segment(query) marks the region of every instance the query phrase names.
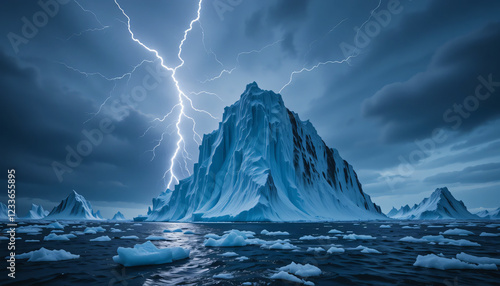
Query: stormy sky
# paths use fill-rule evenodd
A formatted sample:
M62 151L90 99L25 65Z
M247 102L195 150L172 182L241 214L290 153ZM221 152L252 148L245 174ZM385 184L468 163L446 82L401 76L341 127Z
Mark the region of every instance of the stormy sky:
M237 100L248 83L256 81L261 88L280 91L288 108L298 113L302 120L310 120L328 145L339 150L341 156L353 165L366 192L387 212L391 207L417 203L438 187L447 186L456 198L463 201L471 209L500 207L500 1L396 1L360 0L356 1L298 0L203 0L200 19L186 36L181 55L185 63L176 71L179 87L192 99L192 106L184 99L186 116L179 125L184 135L189 159L175 161L175 175L184 179L196 161L199 140L193 130L202 135L216 129L224 108ZM127 27L127 19L113 0L63 0L19 1L9 0L0 3L0 70L2 135L0 140L1 170L16 168L18 213L23 216L33 202L50 210L73 189L86 197L107 218L119 210L129 217L145 212L152 199L165 189L169 176L167 171L178 139L175 123L179 115L178 92L169 72L163 70L157 57L132 39ZM198 2L185 0L151 1L119 0L119 4L129 17L134 36L151 49L155 49L169 67L180 66L179 45L197 12Z

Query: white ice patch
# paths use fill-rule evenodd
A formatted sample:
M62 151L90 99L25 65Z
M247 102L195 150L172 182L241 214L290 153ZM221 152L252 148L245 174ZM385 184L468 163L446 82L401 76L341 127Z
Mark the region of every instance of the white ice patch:
M325 249L321 247L308 247L307 252L321 252L325 251Z
M327 250L327 253L331 254L334 253L343 253L346 251L342 248L340 248L338 247L333 246L331 247Z
M347 250L359 250L362 252L360 253L377 254L381 254L381 252L375 249L370 248L360 245L355 248L350 248Z
M50 234L44 237L44 241L69 241L71 237L72 238L76 238L76 235L72 234L67 234L59 235L52 233L50 233Z
M452 258L447 258L435 255L436 254L429 254L424 256L418 255L416 260L413 266L423 267L428 268L433 268L442 270L455 269L471 269L494 270L498 270L496 264L473 264L462 261L458 259Z
M220 254L220 256L227 257L234 257L239 256L237 253L233 252L226 252L222 254Z
M233 279L234 277L234 275L229 273L223 273L219 274L213 275L213 278L218 279L227 279L225 280Z
M92 239L90 239L90 241L95 242L102 242L111 241L111 238L108 236L102 236Z
M407 242L428 242L426 243L432 242L437 243L441 245L445 245L466 246L482 246L478 243L463 239L457 240L445 238L441 235L430 235L428 236L423 236L422 238L418 239L411 236L407 236L403 238L400 239L400 241Z
M474 233L470 231L458 228L454 228L456 229L449 229L444 232L440 232L440 234L445 235L456 235L463 236L474 235Z
M320 235L320 236L305 235L305 236L300 237L299 240L335 240L339 239L337 237L327 236Z
M81 255L75 255L68 252L64 250L49 250L42 247L38 250L33 251L26 253L16 255L16 258L21 259L28 259L28 262L32 262L53 261L58 261L74 259L78 259Z
M313 265L309 264L298 264L294 262L286 266L278 268L278 271L285 271L292 274L303 277L308 277L317 276L321 275L322 271L317 267Z
M344 234L343 239L350 240L373 240L377 238L370 235L365 235L349 234L350 235L345 235Z
M331 234L342 234L343 232L342 231L335 229L330 230L328 233Z
M487 257L479 257L467 254L463 252L461 253L456 255L456 258L461 260L465 262L473 263L478 264L493 264L500 265L500 259L491 258Z
M493 237L500 236L500 233L491 233L483 232L478 236L489 237Z
M131 236L122 236L121 239L139 239L139 237L134 235L129 235Z
M184 259L189 257L190 250L177 247L159 249L154 244L149 241L142 244L137 244L132 248L119 247L117 250L118 255L113 257L114 261L127 267L133 266L150 265L155 265L169 263L177 260Z
M279 280L283 280L306 285L314 285L314 283L307 281L306 281L295 276L284 271L280 271L279 273L274 274L269 278L272 279Z
M260 234L264 235L273 236L285 235L289 235L289 233L285 231L286 232L280 231L276 231L272 232L268 231L265 229L263 230L262 230Z
M380 225L379 229L380 228L391 228L391 225Z

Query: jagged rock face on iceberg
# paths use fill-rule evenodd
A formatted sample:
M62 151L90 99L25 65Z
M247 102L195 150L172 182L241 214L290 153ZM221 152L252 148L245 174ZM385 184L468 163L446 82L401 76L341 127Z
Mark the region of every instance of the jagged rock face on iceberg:
M66 219L73 220L77 219L88 220L100 220L101 218L97 217L94 213L91 204L83 196L78 194L76 191L72 191L72 193L50 212L46 219Z
M261 90L255 82L247 86L239 101L224 110L223 119L218 129L203 137L198 161L191 176L181 181L172 192L168 191L153 201L153 209L149 214L149 221L312 221L333 220L376 219L385 217L380 210L363 191L360 183L351 165L341 158L337 150L328 148L309 121L301 121L299 116L286 108L280 95L270 91Z
M34 204L32 204L32 206L26 217L28 219L42 219L46 217L49 213L48 211L44 210L42 206Z
M414 219L418 220L435 219L478 219L479 217L469 212L463 202L455 199L448 189L445 187L436 189L429 198L425 198L421 203L415 205L411 208L407 205L397 210L394 207L388 214L389 217L397 219Z

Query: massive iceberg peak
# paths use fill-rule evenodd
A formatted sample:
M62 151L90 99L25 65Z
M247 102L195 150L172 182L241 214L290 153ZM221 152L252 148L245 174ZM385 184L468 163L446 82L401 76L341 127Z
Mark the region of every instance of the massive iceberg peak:
M200 148L198 163L194 165L193 174L179 183L172 192L168 190L153 201L153 208L149 213L148 220L155 221L309 221L334 220L369 219L385 218L379 209L363 191L357 176L351 165L341 158L337 150L328 147L309 121L301 121L297 114L287 109L280 94L260 89L254 81L248 85L238 101L224 109L223 118L218 129L204 136Z

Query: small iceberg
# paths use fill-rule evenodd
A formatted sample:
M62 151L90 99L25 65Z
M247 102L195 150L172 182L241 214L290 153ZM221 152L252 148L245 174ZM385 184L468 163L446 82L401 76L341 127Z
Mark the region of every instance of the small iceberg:
M113 256L113 260L117 263L124 265L126 267L148 265L154 265L170 263L174 261L189 258L190 250L179 247L164 248L160 249L155 246L152 242L148 241L142 244L137 244L132 248L119 247L117 250L118 256Z

